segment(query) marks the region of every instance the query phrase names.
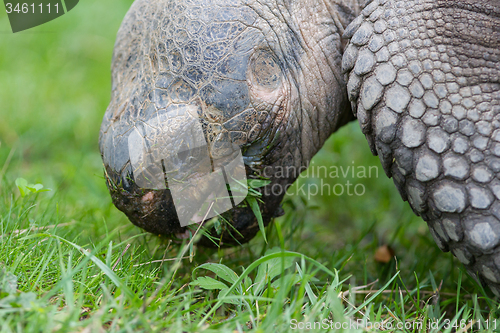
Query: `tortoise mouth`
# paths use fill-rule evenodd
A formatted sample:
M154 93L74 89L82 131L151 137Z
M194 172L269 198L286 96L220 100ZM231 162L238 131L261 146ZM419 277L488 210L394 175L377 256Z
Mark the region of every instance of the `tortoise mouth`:
M190 225L181 225L172 190L168 188L162 189L145 189L138 186L134 179L134 175L127 170L126 175L121 175L106 166L107 185L115 206L126 215L133 224L151 233L161 236L184 238L187 230L198 228L199 223L204 222L204 235L198 244L209 247L223 247L240 245L247 242L253 238L259 230L258 222L252 209L245 199L230 209L214 216L208 217ZM275 195L270 191L262 190L262 195L258 201L264 225L268 225L273 217L281 215L283 211L280 206L284 193ZM247 176L255 172L246 165ZM216 220L215 223L206 223L212 219Z

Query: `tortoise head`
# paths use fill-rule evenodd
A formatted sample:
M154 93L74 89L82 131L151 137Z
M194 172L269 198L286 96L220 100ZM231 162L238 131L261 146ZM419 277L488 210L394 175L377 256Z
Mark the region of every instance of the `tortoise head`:
M280 212L280 203L286 191L331 133L352 118L340 70L342 42L339 31L354 16L347 5L337 4L327 8L322 0L310 8L286 1L214 1L137 0L127 14L118 33L112 64L112 97L101 127L100 149L113 202L136 225L155 234L185 233L187 224L198 223L218 215L229 224L212 234L219 239L218 244L227 245L249 241L259 229L255 215L245 199L249 195L259 196L259 204L265 225ZM260 195L248 190L248 179L269 179L268 185L259 189Z

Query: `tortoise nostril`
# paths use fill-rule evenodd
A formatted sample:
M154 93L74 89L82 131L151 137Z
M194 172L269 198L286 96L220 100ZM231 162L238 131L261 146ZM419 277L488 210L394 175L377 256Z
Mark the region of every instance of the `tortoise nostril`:
M250 61L249 65L250 73L250 77L253 83L267 89L274 90L280 86L282 79L282 72L277 59L270 51L261 49L256 51L253 55Z

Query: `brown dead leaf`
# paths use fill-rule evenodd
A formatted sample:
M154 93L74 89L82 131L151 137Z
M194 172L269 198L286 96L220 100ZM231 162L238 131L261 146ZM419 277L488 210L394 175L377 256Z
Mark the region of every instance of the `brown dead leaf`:
M394 257L395 253L393 249L390 246L386 245L381 245L376 251L374 256L374 260L381 263L387 263Z

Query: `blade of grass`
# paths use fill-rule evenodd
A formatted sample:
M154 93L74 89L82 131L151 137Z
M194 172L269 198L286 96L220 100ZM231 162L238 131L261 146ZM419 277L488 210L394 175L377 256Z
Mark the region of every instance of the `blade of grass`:
M86 256L100 268L103 272L117 287L121 289L123 293L127 296L129 300L133 300L137 297L117 275L108 266L95 256L92 252L96 252L99 248L93 249L95 251L89 252L84 248L59 236L55 235L47 234L36 234L25 237L24 239L28 239L37 237L50 238L54 238L74 247ZM105 242L102 242L103 245Z
M260 208L257 201L254 197L248 196L247 199L248 203L249 203L251 208L257 219L259 227L260 230L266 243L267 243L267 241L263 219L261 213Z

